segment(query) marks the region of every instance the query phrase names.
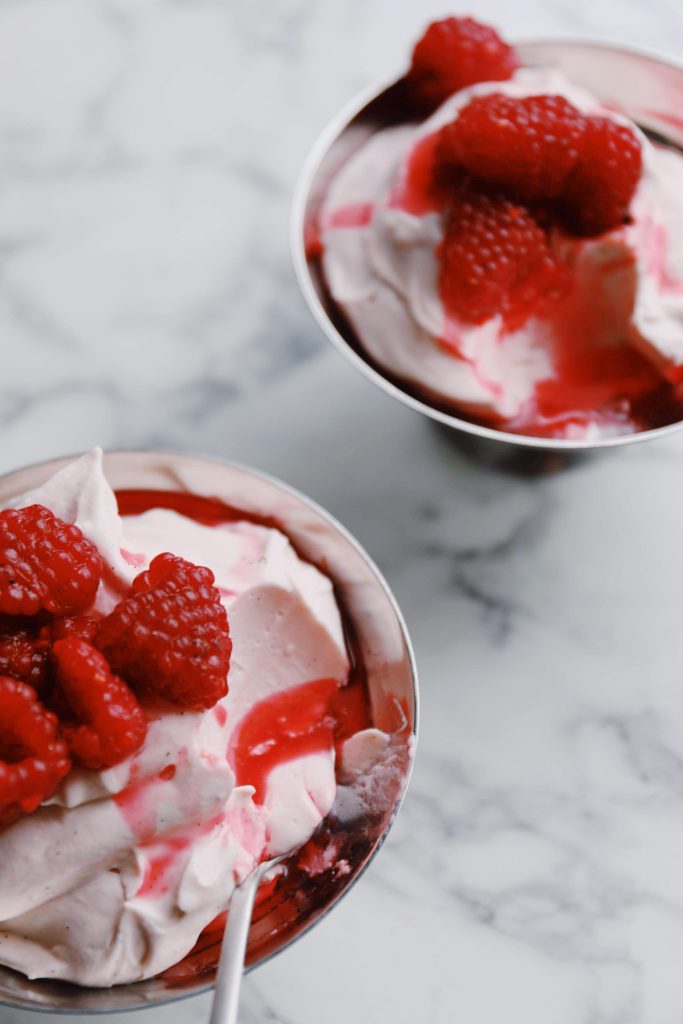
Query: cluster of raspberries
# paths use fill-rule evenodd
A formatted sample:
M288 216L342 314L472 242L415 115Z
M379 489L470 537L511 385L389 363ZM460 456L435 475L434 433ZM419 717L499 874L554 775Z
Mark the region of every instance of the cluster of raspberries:
M75 525L66 524L40 504L21 509L0 511L0 828L33 810L52 795L73 764L98 771L116 765L139 749L147 733L147 717L142 703L163 699L190 711L209 708L226 695L231 646L227 616L210 570L169 554L160 554L134 581L130 591L106 617L97 616L92 609L105 567L96 548Z
M641 175L641 143L630 128L609 117L585 115L560 95L541 95L517 99L496 92L473 98L439 134L435 184L442 196L448 191L446 236L439 250L441 296L446 308L465 322L480 323L500 313L510 329L519 326L543 300L561 295L567 283L566 269L556 261L549 244L550 229L557 227L576 237L596 236L628 221L630 203ZM434 108L458 90L478 82L509 80L519 63L514 50L492 29L469 18L448 18L431 25L415 47L408 82L427 107Z

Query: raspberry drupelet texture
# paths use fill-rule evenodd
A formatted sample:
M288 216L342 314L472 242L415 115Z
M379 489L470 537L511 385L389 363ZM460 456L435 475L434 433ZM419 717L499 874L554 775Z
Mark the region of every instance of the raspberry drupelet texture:
M467 175L519 201L544 204L546 220L560 225L571 234L593 236L627 222L629 206L641 176L642 156L640 140L630 128L609 118L583 114L563 97L543 95L518 98L494 93L472 99L439 134L436 174L443 177L445 171Z
M93 639L98 620L90 616L78 616L62 618L51 618L45 614L35 617L21 617L0 616L0 675L6 675L29 684L42 697L50 692L52 676L49 654L52 646L55 642L68 636L76 636L89 641Z
M413 92L422 103L434 108L459 89L482 81L498 81L510 79L518 64L515 50L503 41L495 30L468 17L450 17L431 24L414 47L408 80Z
M579 158L565 190L568 229L579 235L597 235L627 221L630 203L640 179L642 167L641 143L629 127L604 117L586 118L586 126L581 140Z
M150 564L149 569L138 574L132 583L131 592L135 594L142 593L151 589L162 583L171 588L179 589L183 587L193 586L213 586L215 580L213 572L208 568L196 565L180 557L167 552L156 556Z
M102 573L102 561L98 552L77 526L64 523L43 506L34 505L17 510L9 509L0 511L0 614L32 616L44 610L56 615L71 615L83 611L93 603Z
M440 158L464 168L474 176L499 187L524 200L554 199L560 195L579 158L579 150L587 119L568 101L558 95L544 95L515 98L498 93L473 98L462 110L457 118L442 130L440 144Z
M446 309L459 320L474 324L482 323L497 314L502 315L509 330L518 327L535 311L541 302L561 294L564 282L563 272L552 257L545 233L526 208L499 195L477 191L470 187L463 187L454 195L446 233L437 253L440 260L439 290Z
M55 643L60 640L70 637L77 637L89 643L93 642L99 619L89 615L83 615L60 618L52 621L49 628L51 643Z
M61 728L74 761L86 768L100 770L114 766L137 751L143 743L147 732L147 718L135 696L123 680L113 674L105 657L86 641L75 635L55 642L52 652L56 681L55 699L60 708Z
M41 695L48 685L49 675L48 656L51 643L51 627L40 619L14 618L0 615L0 676L9 676L28 684Z
M59 738L57 721L54 715L45 709L30 686L9 677L0 677L0 828L12 823L20 817L35 810L42 802L53 794L62 778L67 774L71 766L66 743Z
M228 692L227 679L232 646L229 634L228 619L211 571L168 553L155 557L148 570L136 576L131 592L98 626L95 643L106 656L113 670L124 677L137 692L162 697L180 706L195 710L210 708Z

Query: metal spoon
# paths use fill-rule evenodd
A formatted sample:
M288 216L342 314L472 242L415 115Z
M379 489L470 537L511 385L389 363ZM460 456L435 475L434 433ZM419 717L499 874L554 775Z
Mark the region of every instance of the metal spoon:
M237 1024L240 991L249 932L256 893L265 874L290 854L284 854L259 865L234 891L230 901L218 967L217 979L209 1024Z

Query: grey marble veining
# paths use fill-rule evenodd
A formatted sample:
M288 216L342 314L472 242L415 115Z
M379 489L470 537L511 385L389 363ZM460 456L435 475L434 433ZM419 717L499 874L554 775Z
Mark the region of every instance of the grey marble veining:
M436 1024L681 1024L683 1012L683 651L680 525L683 519L683 436L595 458L554 476L522 479L477 466L463 457L448 436L379 392L330 351L303 307L288 260L288 204L298 169L318 130L359 88L396 72L422 24L448 4L389 0L273 0L268 4L214 0L0 0L0 470L93 445L174 447L234 457L277 474L318 499L352 530L382 566L407 616L423 680L422 734L413 786L391 838L364 880L323 925L246 981L243 1024L345 1024L349 1020ZM500 24L512 38L552 35L601 36L682 56L683 12L680 0L519 0L480 0L476 14ZM172 1024L206 1020L207 1001L200 999L145 1018ZM2 1024L31 1024L37 1018L0 1008Z

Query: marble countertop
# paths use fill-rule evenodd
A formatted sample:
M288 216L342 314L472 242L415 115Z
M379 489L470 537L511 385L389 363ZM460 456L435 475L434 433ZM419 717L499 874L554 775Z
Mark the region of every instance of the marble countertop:
M0 470L91 446L164 446L230 456L272 472L306 491L342 520L378 560L406 613L422 674L422 734L412 789L387 845L357 888L324 924L246 980L242 1024L345 1024L348 1020L415 1024L680 1024L683 1012L683 648L680 535L683 518L683 435L601 456L554 475L522 477L487 468L462 456L449 436L378 391L331 351L305 309L289 268L287 210L298 168L318 131L357 90L396 71L424 21L449 7L429 0L273 0L268 4L214 0L0 0ZM499 23L510 37L598 35L683 55L682 0L478 0L476 16ZM145 1016L146 1024L204 1022L209 1003L202 999ZM0 1008L1 1024L31 1024L40 1018Z

